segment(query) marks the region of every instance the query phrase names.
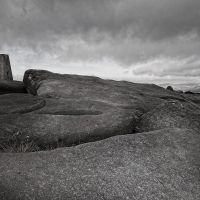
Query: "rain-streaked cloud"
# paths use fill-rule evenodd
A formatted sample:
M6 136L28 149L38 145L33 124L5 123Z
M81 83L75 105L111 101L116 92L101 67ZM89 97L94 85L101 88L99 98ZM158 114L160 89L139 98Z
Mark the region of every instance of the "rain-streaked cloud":
M90 0L10 0L8 1L0 0L0 48L1 52L10 54L15 77L22 76L24 71L29 68L42 68L63 73L71 73L95 75L108 78L123 79L142 82L177 83L186 80L200 84L200 1L198 0Z

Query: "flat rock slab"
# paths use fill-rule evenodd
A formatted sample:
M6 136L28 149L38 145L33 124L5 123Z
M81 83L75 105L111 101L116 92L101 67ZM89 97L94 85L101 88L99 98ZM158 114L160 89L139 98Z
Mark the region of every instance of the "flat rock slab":
M12 81L4 80L0 80L0 94L16 93L27 93L26 89L25 88L24 83L19 81Z
M153 200L200 200L200 181L199 177L200 171L200 135L191 130L171 129L165 129L147 133L118 136L97 142L80 145L75 147L63 148L50 151L30 153L0 153L0 200L63 200L127 200L127 199L134 200L144 199Z
M195 130L200 133L200 106L194 103L188 102L172 101L168 101L170 102L165 102L159 105L155 108L148 112L142 116L140 121L138 124L137 131L140 132L158 130L164 128L175 128L173 127L182 128L186 128Z
M0 132L0 144L9 141L18 134L21 139L28 138L39 145L55 145L60 142L67 146L103 139L114 135L132 133L135 125L142 111L138 108L132 109L127 109L116 107L102 102L87 100L61 99L53 99L30 96L29 94L9 94L0 96L0 125L1 123Z

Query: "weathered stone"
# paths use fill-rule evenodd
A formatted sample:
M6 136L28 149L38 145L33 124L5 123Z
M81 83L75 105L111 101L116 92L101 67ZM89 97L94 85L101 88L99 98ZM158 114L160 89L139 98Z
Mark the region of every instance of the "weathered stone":
M190 102L169 101L157 106L156 108L150 111L143 115L137 128L139 132L148 131L158 130L164 128L171 128L175 127L180 128L186 128L195 130L200 133L200 106L191 102Z
M167 86L167 88L166 89L170 91L174 91L174 90L172 86Z
M39 145L46 145L51 144L53 145L59 141L61 141L67 146L84 142L94 141L115 135L122 134L132 133L139 115L141 115L139 108L137 109L129 109L117 108L111 105L105 103L88 100L87 101L83 100L51 99L44 99L37 97L31 97L28 95L11 94L9 95L2 95L0 99L1 106L0 107L0 122L1 126L0 133L1 143L7 141L19 132L24 137L28 137Z
M184 94L184 97L193 102L199 105L200 105L200 94L196 93L194 94Z
M27 93L26 91L26 87L25 89L23 82L18 81L14 81L0 80L0 94L16 93Z
M45 100L41 98L33 96L29 94L21 94L15 93L13 94L5 94L0 96L0 115L11 114L22 114L32 112L32 111L40 109L45 106ZM1 126L2 128L2 123Z
M44 145L53 144L62 141L66 146L103 139L115 135L133 133L141 115L152 109L159 104L169 99L176 99L185 100L180 96L171 94L162 88L155 85L141 84L137 84L126 82L109 81L94 77L90 77L71 75L61 75L52 73L45 71L34 71L30 70L25 73L24 81L28 91L38 95L44 99L46 104L42 109L34 111L30 113L20 114L11 114L0 116L1 130L1 141L5 141L20 131L24 137L28 136L39 144Z
M24 81L29 91L40 96L39 100L35 96L35 101L39 101L40 107L36 108L34 103L25 110L19 108L16 113L16 106L13 107L12 101L9 106L11 106L8 110L6 100L2 100L2 106L4 115L0 117L0 122L1 126L0 133L1 141L9 140L14 135L19 132L25 137L27 136L41 145L54 144L61 140L66 146L103 139L112 136L122 134L134 133L141 116L147 112L153 109L158 105L171 99L177 99L180 101L185 101L185 98L175 93L173 94L158 86L145 84L137 84L126 82L109 81L94 77L90 77L70 75L63 75L55 74L45 71L40 71L30 70L25 73ZM7 96L8 98L13 99L16 97ZM29 106L29 101L27 97L27 103ZM43 101L40 101L42 97ZM29 109L33 107L35 109Z
M113 137L102 141L80 145L75 147L56 149L58 150L30 153L0 153L0 200L30 200L34 199L39 200L100 200L128 200L126 199L134 200L144 199L153 200L200 200L200 195L199 191L200 185L199 175L200 171L200 135L191 130L171 129L165 129L163 130L145 133Z
M13 80L12 72L10 63L9 56L4 54L0 54L0 80Z
M88 99L105 102L112 104L116 106L130 106L135 105L135 102L145 99L145 97L150 98L150 97L154 98L165 99L163 100L174 99L182 100L185 99L181 95L168 91L161 87L155 85L149 84L140 84L123 81L104 80L96 77L84 76L62 74L58 74L43 70L26 70L24 77L24 83L29 93L40 96L50 97L54 98L57 97L81 99ZM149 102L153 103L152 98Z

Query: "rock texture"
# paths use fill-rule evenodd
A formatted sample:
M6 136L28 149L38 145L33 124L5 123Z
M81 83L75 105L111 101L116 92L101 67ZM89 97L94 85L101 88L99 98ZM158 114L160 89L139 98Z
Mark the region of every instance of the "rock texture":
M4 54L0 54L0 80L8 80L12 81L13 79L11 67L10 63L9 56Z
M138 132L157 130L164 128L172 128L176 127L181 128L187 128L195 130L200 133L200 106L197 105L190 102L169 101L161 104L154 109L148 112L142 116L139 124L138 125Z
M173 87L171 86L167 86L167 88L165 89L172 91L174 91Z
M45 106L46 103L44 99L43 98L35 97L31 95L27 94L23 94L13 93L14 94L9 94L1 95L0 98L0 115L11 114L22 114L32 112L32 111L40 109Z
M54 144L61 140L66 146L98 140L115 135L122 134L133 133L134 125L137 119L137 110L116 108L110 105L101 102L78 100L73 100L60 99L56 100L52 99L43 99L35 97L31 101L28 95L23 95L16 97L11 96L6 95L3 100L15 98L22 99L24 100L18 104L23 106L17 108L13 105L6 102L7 108L3 106L0 109L0 120L1 125L0 134L1 142L3 142L10 138L18 132L25 136L23 137L28 137L36 142L37 144L42 145ZM27 107L23 108L24 104Z
M25 137L29 137L40 145L54 144L61 140L67 146L94 141L117 135L134 133L142 115L151 110L160 104L171 99L177 99L181 101L185 101L185 98L177 94L154 85L142 84L137 84L126 82L120 82L102 79L94 77L55 74L47 71L28 70L25 74L24 79L24 83L28 91L33 94L38 95L34 101L38 101L39 103L31 102L28 96L24 98L24 103L30 105L25 109L19 108L17 113L15 105L10 102L10 110L0 116L1 130L0 128L1 141L6 140L19 132ZM15 97L16 96L4 96L4 100L2 106L4 101L5 106L4 113L7 109L7 104L5 99L14 99ZM24 97L22 95L19 99Z
M200 94L194 93L196 94L184 94L184 97L188 99L196 104L200 105Z
M16 90L16 82L12 82L14 90L7 89L13 87L5 87L0 96L0 149L5 148L4 144L16 145L15 140L24 148L32 149L32 145L28 148L29 143L22 142L33 142L42 151L25 153L0 153L0 200L7 200L100 200L200 200L200 182L199 178L200 170L200 103L198 95L180 93L175 91L165 89L155 85L145 84L139 84L122 81L105 80L95 77L57 74L42 70L27 70L24 76L24 85L20 83L30 94L21 94L20 90ZM55 145L61 143L63 148L52 149L60 146Z
M24 83L27 89L31 94L41 96L55 98L55 97L72 98L90 99L98 101L104 101L104 102L120 106L131 106L135 104L135 102L145 99L145 97L149 98L146 103L150 102L152 105L152 98L157 98L166 100L169 99L174 99L183 100L184 98L179 94L169 91L167 91L161 87L151 84L140 84L123 81L104 80L96 77L84 76L51 73L51 72L43 70L27 70L24 75Z
M199 175L200 171L200 135L190 130L172 129L163 129L163 130L146 133L118 136L97 142L80 145L75 147L63 148L51 151L23 154L14 154L0 153L0 200L30 200L34 199L39 200L103 200L101 199L110 200L144 199L153 200L200 200L200 195L199 191L200 185Z
M26 90L25 86L24 86L23 82L18 81L14 81L0 80L0 96L1 94L16 93L27 93Z

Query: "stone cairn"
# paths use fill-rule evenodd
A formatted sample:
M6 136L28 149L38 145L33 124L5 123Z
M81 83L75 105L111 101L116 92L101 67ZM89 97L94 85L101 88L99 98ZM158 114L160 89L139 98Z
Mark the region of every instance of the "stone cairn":
M12 81L13 79L11 67L10 63L9 56L4 54L0 54L0 80L8 80Z

